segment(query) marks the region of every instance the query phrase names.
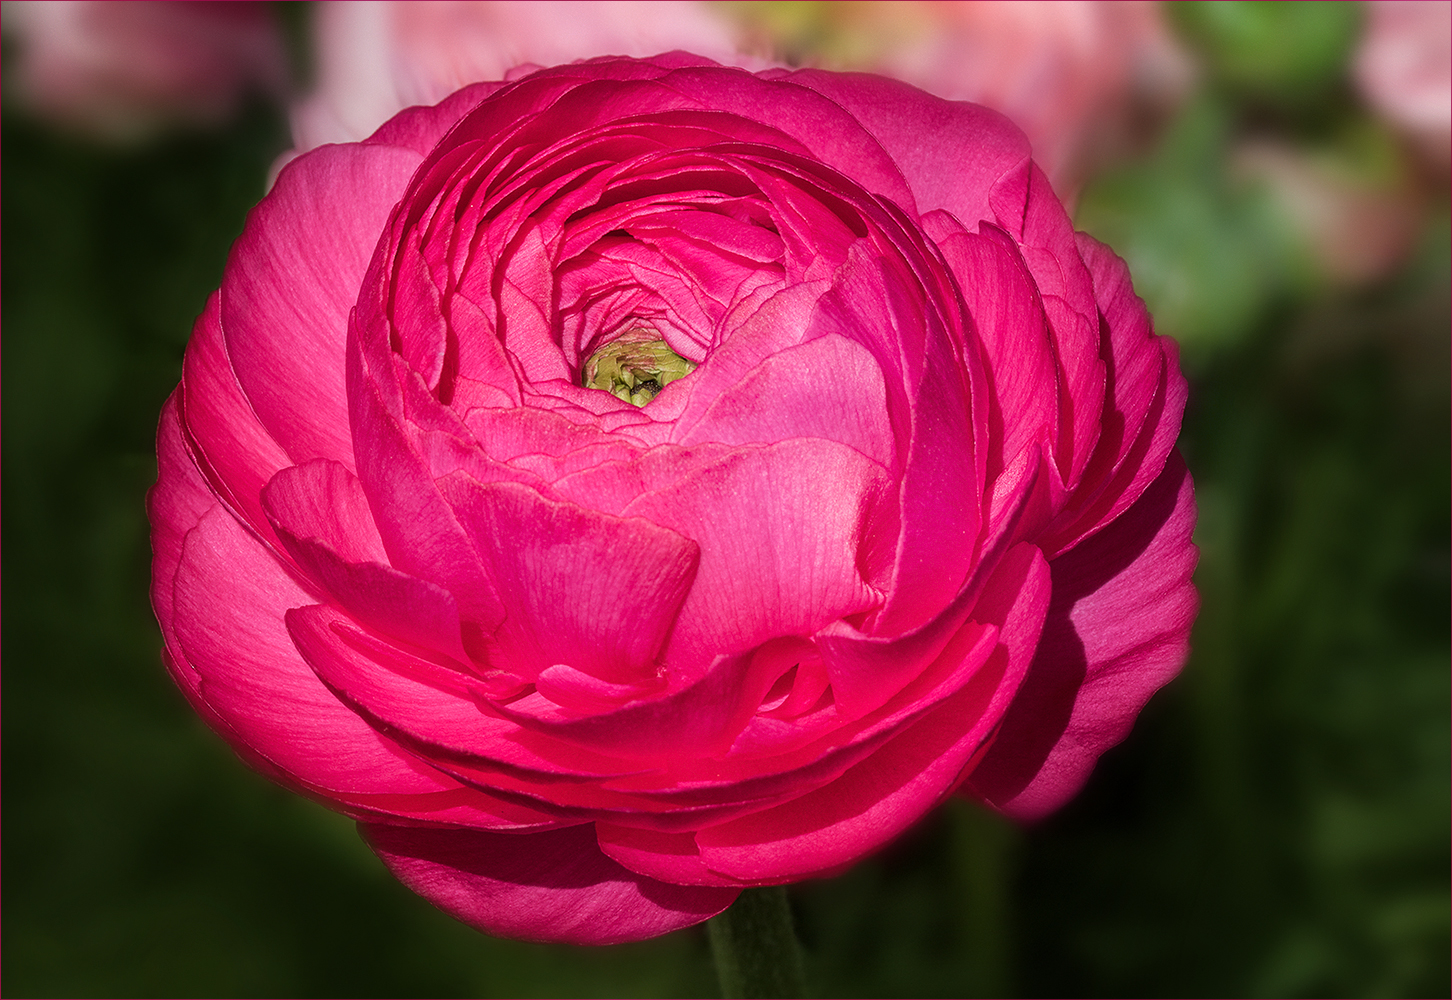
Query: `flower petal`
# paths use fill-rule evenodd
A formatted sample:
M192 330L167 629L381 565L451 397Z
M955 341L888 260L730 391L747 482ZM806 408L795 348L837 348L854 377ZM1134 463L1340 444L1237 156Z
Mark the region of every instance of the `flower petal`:
M1178 435L1188 392L1187 382L1179 370L1175 341L1155 335L1147 309L1133 290L1126 264L1105 245L1078 233L1078 246L1092 273L1108 349L1105 353L1108 390L1102 419L1103 430L1090 464L1073 496L1041 541L1051 558L1112 521L1137 499L1161 471Z
M645 939L705 921L729 906L740 892L733 888L673 885L630 872L600 851L591 824L532 834L507 834L468 830L444 830L365 823L359 825L363 836L396 877L415 892L458 919L488 934L534 941L603 945Z
M348 318L380 233L420 159L413 151L389 146L324 146L289 163L268 196L255 208L231 253L221 292L221 321L229 354L241 386L261 422L296 462L323 456L353 466L353 448L349 427L344 358Z
M505 482L482 484L459 476L446 481L447 494L499 595L506 616L494 635L510 670L528 681L554 664L567 664L605 681L624 683L657 676L656 658L696 574L699 551L695 543L676 532L639 517L617 517L546 499L529 487Z
M997 227L983 225L981 234L971 234L938 222L938 244L957 277L977 333L993 395L988 416L991 431L987 475L993 479L1025 449L1043 441L1053 444L1058 434L1058 377L1047 323L1034 281L1016 245Z
M830 334L771 355L737 383L717 397L701 419L675 440L688 445L702 440L730 444L769 443L796 437L816 437L843 443L888 469L896 459L882 373L871 353L847 337Z
M599 821L595 823L599 847L608 856L635 872L678 885L741 887L742 881L709 870L702 862L693 831L669 832Z
M200 679L200 694L242 743L305 786L324 792L351 795L425 793L456 788L458 784L404 752L345 707L321 684L296 649L283 622L287 609L314 603L314 598L297 586L273 556L227 512L215 508L187 536L175 581L174 626L180 648Z
M271 537L271 528L260 504L260 490L278 470L291 464L291 459L264 428L243 393L228 358L220 323L220 295L213 293L196 324L184 358L182 385L175 398L178 416L195 461L212 490L264 537Z
M1100 412L1104 402L1105 366L1101 358L1100 328L1092 278L1079 253L1071 221L1040 168L1027 161L997 182L990 195L994 221L1019 243L1024 260L1036 284L1048 320L1059 372L1059 439L1053 452L1062 480L1072 488L1082 474L1100 434Z
M1189 539L1195 518L1193 487L1185 465L1176 452L1145 495L1113 524L1052 562L1053 596L1042 640L1019 696L1005 715L999 736L967 782L973 792L1016 818L1033 819L1053 811L1082 787L1101 753L1123 740L1149 697L1178 672L1188 653L1188 636L1199 602L1190 579L1198 554Z
M970 622L952 642L969 646L985 635L1005 638L958 692L829 784L797 799L702 830L696 837L702 863L709 869L742 880L789 881L838 868L887 843L950 793L964 769L987 742L1024 676L1048 599L1048 566L1035 548L1024 545L1012 551L993 590L999 599L991 611L1003 621L1000 630Z
M674 670L699 671L720 655L745 651L780 635L809 635L838 618L874 608L882 598L864 582L857 568L857 548L863 525L886 483L882 468L844 445L818 439L795 439L762 448L746 447L681 478L669 487L639 496L624 511L680 533L700 545L700 566L667 645L664 659Z
M944 208L971 229L978 220L993 218L988 196L997 180L1030 157L1029 141L1007 118L987 108L964 102L946 101L886 77L834 73L811 69L794 72L787 78L831 98L865 126L892 157L910 185L920 214Z

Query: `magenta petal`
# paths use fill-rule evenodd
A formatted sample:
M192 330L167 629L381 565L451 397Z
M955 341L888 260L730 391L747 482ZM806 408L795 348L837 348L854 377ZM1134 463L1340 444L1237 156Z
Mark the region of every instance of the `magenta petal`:
M875 351L884 370L898 374L900 388L888 396L889 412L895 411L901 472L897 487L899 529L885 601L871 628L876 633L909 631L932 618L958 591L972 565L980 534L984 455L977 439L974 403L960 349L941 314L901 287L901 275L865 239L853 245L846 265L839 270L834 288L823 297L822 325L837 329Z
M427 156L446 132L480 103L505 85L502 81L484 81L465 86L434 105L406 108L383 124L364 143L368 145L380 145L401 147L412 150L421 156Z
M1017 458L1023 449L1041 442L1054 443L1058 432L1058 377L1046 319L1032 278L1016 246L1000 229L985 226L981 235L959 232L939 238L939 244L957 277L978 334L993 395L989 418L992 433L988 475L995 476Z
M894 465L895 451L882 373L870 351L843 336L827 335L773 354L716 399L699 421L674 439L685 445L707 440L729 444L770 443L794 437L816 437L843 443L885 467Z
M999 178L1030 157L1029 140L1005 117L980 105L942 100L900 82L881 77L837 74L818 70L804 70L789 75L790 80L818 91L844 107L865 126L898 164L914 193L918 213L944 208L971 229L978 220L993 218L988 195Z
M380 233L419 160L418 154L391 146L324 146L291 162L271 192L253 212L232 251L221 293L221 319L230 355L245 394L264 425L296 463L321 456L352 466L353 452L344 379L344 353L348 319Z
M380 632L413 645L440 652L463 664L470 661L461 641L460 617L454 596L438 585L401 573L386 564L386 556L360 483L345 467L329 460L318 460L279 472L264 492L264 503L285 548L311 580L323 586L355 619Z
M1053 598L1037 655L994 744L968 780L973 791L1009 814L1026 820L1047 814L1080 790L1101 753L1123 740L1149 697L1178 672L1188 653L1188 636L1199 601L1190 580L1198 554L1189 537L1196 518L1192 484L1183 462L1176 452L1149 490L1113 524L1052 562Z
M416 754L452 768L461 761L493 763L539 776L547 782L560 777L614 776L639 770L620 761L603 759L572 748L547 745L488 709L489 679L418 658L391 644L367 636L330 607L316 605L287 612L287 628L299 651L315 673L343 703ZM541 756L538 750L553 751L549 757Z
M927 622L900 634L870 635L844 622L834 622L814 637L831 677L839 713L854 719L872 710L921 673L955 637L974 610L1001 562L1012 556L1014 544L1022 535L1019 524L1030 515L1041 477L1038 463L1023 471L1009 491L999 499L999 518L978 554L978 566L951 601ZM1020 543L1022 550L1033 547Z
M740 892L736 888L673 885L631 872L601 852L591 824L532 834L504 834L465 830L444 830L365 823L359 825L365 839L400 881L444 911L486 933L525 940L600 945L646 939L704 921L727 908Z
M597 820L596 826L598 843L603 852L632 871L678 885L741 887L741 881L710 871L703 863L692 831L672 832L625 826Z
M147 495L147 509L152 528L153 553L151 598L164 641L163 659L170 674L189 702L214 729L225 732L230 728L201 696L201 678L187 660L176 635L174 599L176 575L181 563L186 535L211 511L222 506L211 492L188 452L178 417L178 393L174 393L163 408L158 435L158 481ZM248 753L247 760L265 771L273 771L254 754ZM233 736L228 739L236 745L242 743Z
M386 561L387 557L360 482L344 465L328 460L317 460L282 470L273 477L262 493L263 504L270 518L295 537L316 539L324 543L341 557L351 561Z
M260 491L278 470L291 464L291 459L263 427L243 393L228 359L220 324L220 296L213 293L196 325L184 358L182 387L176 397L179 418L198 464L213 491L265 537L272 531L260 503Z
M723 755L750 718L776 675L768 673L770 665L757 655L720 656L708 669L668 692L588 714L578 701L567 708L551 703L537 693L497 707L498 712L531 731L594 753L655 762L662 767L686 758Z
M447 480L451 501L499 595L506 617L494 635L513 672L528 680L555 664L566 664L606 681L629 682L658 675L656 658L695 576L699 552L696 544L676 532L638 517L617 517L546 499L530 487L504 482L482 484L456 477Z
M884 488L884 469L850 448L820 439L794 439L763 448L745 447L661 490L640 495L624 512L672 529L700 545L700 565L665 651L667 664L697 670L720 655L746 651L769 639L784 635L810 635L835 619L874 608L882 598L860 578L856 554L863 524Z
M990 193L995 222L1017 241L1038 289L1049 324L1059 371L1059 435L1054 454L1063 482L1072 486L1082 473L1100 434L1100 412L1104 401L1105 367L1100 357L1100 328L1092 278L1081 257L1071 221L1040 168L1026 162L1019 171L1003 178Z
M457 783L410 756L341 704L316 677L290 640L283 618L290 608L313 603L315 599L296 585L275 558L224 510L209 512L186 538L175 584L175 628L180 647L201 681L201 695L243 744L301 783L320 791L345 794L424 793L459 787Z
M219 501L209 489L188 452L178 417L177 395L173 394L163 407L158 434L158 481L147 495L147 509L152 528L152 591L153 605L164 632L169 632L172 620L173 579L181 560L184 537Z
M965 768L986 743L1022 680L1047 600L1048 568L1036 549L1023 545L1005 561L1007 590L993 610L1002 620L1001 628L986 633L1004 638L959 691L828 785L783 804L702 830L696 835L702 863L710 869L743 880L787 881L831 870L856 859L894 838L950 793ZM984 633L984 627L972 622L961 631L968 643Z
M1108 393L1103 419L1104 431L1079 487L1042 542L1051 557L1116 518L1137 499L1161 471L1178 435L1189 388L1177 364L1177 348L1173 340L1156 336L1145 305L1134 292L1126 264L1107 247L1080 233L1077 242L1092 275L1108 341L1106 355Z
M465 531L439 491L424 456L417 451L396 419L386 408L377 384L364 373L350 376L355 388L350 399L358 432L355 439L358 461L358 475L391 565L409 575L436 583L454 595L462 615L482 629L491 632L505 616L494 587L488 580ZM356 372L362 372L362 353L355 350L350 357Z

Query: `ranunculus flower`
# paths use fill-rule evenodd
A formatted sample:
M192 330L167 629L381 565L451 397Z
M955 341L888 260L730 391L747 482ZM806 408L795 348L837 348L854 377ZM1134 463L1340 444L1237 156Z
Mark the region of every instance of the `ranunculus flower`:
M957 789L1021 818L1062 804L1182 662L1194 609L1191 481L1173 448L1186 392L1171 343L1156 336L1121 260L1073 228L1018 131L999 115L876 77L731 69L680 53L643 60L605 58L464 89L435 106L405 110L363 143L321 147L291 162L249 220L188 347L182 383L162 414L159 481L151 495L155 602L172 676L197 710L257 769L349 815L398 878L449 912L493 934L593 944L643 938L709 918L746 887L835 873L888 841Z

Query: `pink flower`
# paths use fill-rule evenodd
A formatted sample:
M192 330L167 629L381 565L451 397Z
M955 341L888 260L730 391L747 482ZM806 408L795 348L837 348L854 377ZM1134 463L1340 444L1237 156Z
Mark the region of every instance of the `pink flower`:
M1375 164L1380 170L1361 168L1349 156L1323 152L1318 155L1282 142L1258 139L1242 142L1230 159L1236 173L1263 184L1278 215L1320 274L1337 283L1354 286L1371 284L1392 274L1414 249L1422 215L1416 189L1394 151L1386 157L1391 167Z
M4 5L5 30L19 45L17 81L21 94L38 112L106 138L126 139L146 134L173 121L214 123L230 115L249 86L280 94L286 84L287 68L283 44L266 4L232 2L96 2L65 0L45 3L9 0Z
M767 29L764 33L780 49L784 34L801 34L809 55L830 68L867 70L891 75L944 98L977 102L1005 114L1029 135L1035 157L1062 198L1072 196L1096 161L1183 98L1191 82L1192 66L1164 23L1158 4L1136 0L969 0L940 2L908 0L904 2L820 5L816 18L797 26L800 32ZM761 5L745 12L763 20L787 20L788 13Z
M1443 0L1385 0L1367 5L1367 28L1356 57L1355 74L1365 96L1380 113L1410 135L1431 161L1445 169L1452 157L1452 4Z
M730 28L708 5L677 0L629 0L506 2L499 0L438 0L434 2L381 1L317 3L315 33L319 80L316 93L293 109L293 131L298 152L327 142L361 141L406 106L436 103L466 84L503 79L510 70L525 64L548 66L601 55L647 56L674 49L685 49L728 62L736 49Z
M643 938L706 919L743 888L835 873L885 844L957 789L1018 817L1038 817L1067 800L1183 660L1194 610L1191 481L1173 448L1186 393L1172 343L1156 336L1121 259L1073 229L1017 129L986 108L943 101L891 80L814 71L749 73L678 53L647 60L604 58L474 87L395 117L364 143L323 147L294 160L250 218L188 347L182 383L164 410L153 494L154 599L171 674L196 709L257 769L351 816L398 878L452 914L493 934L594 944Z

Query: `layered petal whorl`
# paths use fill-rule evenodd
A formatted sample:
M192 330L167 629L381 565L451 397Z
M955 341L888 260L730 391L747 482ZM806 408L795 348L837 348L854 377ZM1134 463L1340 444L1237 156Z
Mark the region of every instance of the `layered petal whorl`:
M406 110L365 143L323 147L292 160L250 220L189 349L183 382L162 417L160 478L150 500L155 550L153 597L173 675L198 711L254 766L364 822L367 839L403 882L492 934L601 944L656 935L719 913L743 886L785 882L838 869L877 848L958 788L1015 815L1038 816L1066 799L1183 660L1195 607L1190 480L1172 450L1186 394L1172 344L1157 337L1118 257L1074 230L1015 128L993 113L871 77L738 70L677 54L578 63L461 91L434 108Z

